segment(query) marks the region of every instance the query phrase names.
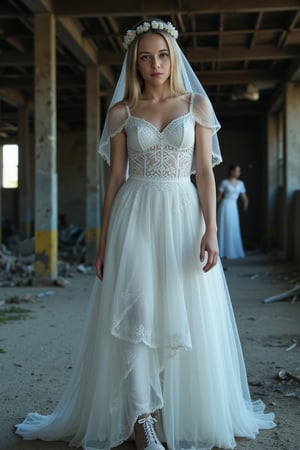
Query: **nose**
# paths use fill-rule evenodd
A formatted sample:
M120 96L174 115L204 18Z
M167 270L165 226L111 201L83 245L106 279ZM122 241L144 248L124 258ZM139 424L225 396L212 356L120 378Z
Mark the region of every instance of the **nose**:
M153 67L160 67L160 61L158 57L153 57L152 64Z

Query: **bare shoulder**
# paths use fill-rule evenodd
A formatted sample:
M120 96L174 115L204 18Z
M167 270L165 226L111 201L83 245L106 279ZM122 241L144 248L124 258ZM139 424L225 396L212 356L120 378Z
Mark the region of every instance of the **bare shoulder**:
M193 95L193 103L196 108L206 108L208 107L210 103L207 97L197 92L196 91Z
M121 101L112 106L109 110L109 115L111 116L118 115L124 113L125 110L126 112L126 107L125 102Z
M183 94L178 96L177 99L177 101L186 105L189 105L191 101L191 96L193 95L189 92L187 92Z

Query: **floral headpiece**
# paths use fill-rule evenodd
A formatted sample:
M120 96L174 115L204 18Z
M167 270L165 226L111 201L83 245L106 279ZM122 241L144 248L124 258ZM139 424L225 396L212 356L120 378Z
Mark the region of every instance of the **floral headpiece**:
M156 21L154 20L149 22L147 21L140 25L135 28L137 29L131 29L126 32L123 43L123 47L127 50L128 48L138 35L145 33L151 29L154 31L162 31L166 32L171 35L174 39L178 39L178 32L171 22L166 23L161 21Z

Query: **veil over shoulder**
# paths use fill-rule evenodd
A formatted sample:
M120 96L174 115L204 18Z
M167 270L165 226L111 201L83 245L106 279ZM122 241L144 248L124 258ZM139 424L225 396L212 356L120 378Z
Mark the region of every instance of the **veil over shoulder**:
M195 74L190 64L178 44L176 43L177 50L180 57L180 62L181 74L184 86L188 92L201 94L207 106L207 124L209 121L209 126L212 130L212 162L213 166L222 163L222 158L217 133L221 127L221 126L217 118L210 100L200 81ZM126 70L128 53L126 52L122 66L121 72L112 98L110 104L109 109L117 103L123 100L125 90ZM109 130L108 119L108 115L105 120L103 129L101 135L99 147L99 154L105 159L108 164L110 164L110 144L111 130ZM191 169L191 173L195 173L195 165L193 161Z

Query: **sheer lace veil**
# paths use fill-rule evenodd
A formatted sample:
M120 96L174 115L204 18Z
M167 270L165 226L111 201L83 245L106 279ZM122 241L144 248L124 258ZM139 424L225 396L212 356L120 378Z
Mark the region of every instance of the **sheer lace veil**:
M220 128L220 126L211 103L201 83L192 68L176 41L176 44L180 58L181 73L185 89L189 92L199 93L207 99L210 107L211 117L212 141L212 162L213 166L222 162L222 160L217 133ZM122 101L124 97L126 76L127 52L126 52L122 66L121 72L110 103L109 108L118 102ZM100 154L110 165L110 138L108 132L108 117L106 116L100 140L99 149Z

